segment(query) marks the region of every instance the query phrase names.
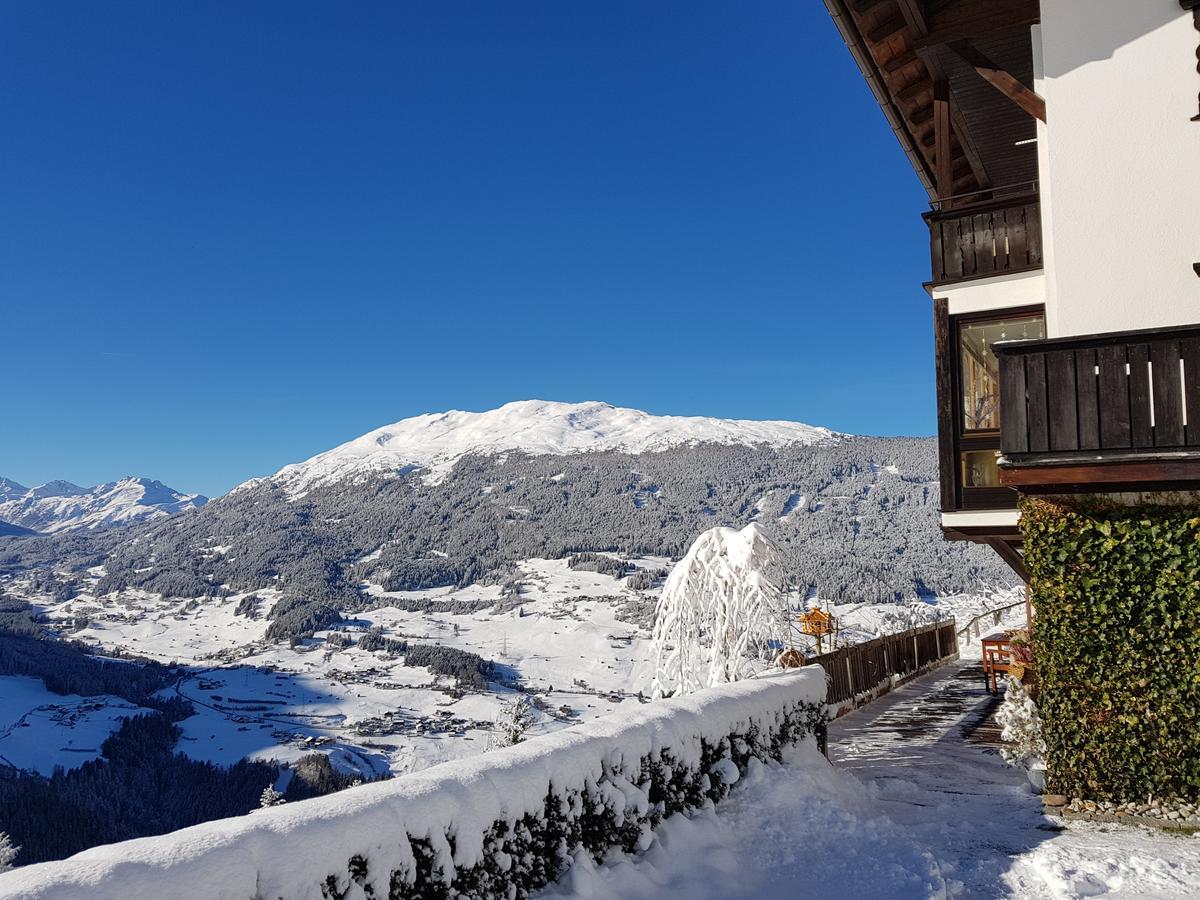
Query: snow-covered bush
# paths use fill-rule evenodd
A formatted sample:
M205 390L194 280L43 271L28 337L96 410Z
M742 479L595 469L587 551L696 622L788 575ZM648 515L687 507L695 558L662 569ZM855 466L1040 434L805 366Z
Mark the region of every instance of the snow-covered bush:
M520 899L561 876L582 853L598 861L617 849L631 854L649 848L664 817L722 801L753 759L779 760L787 746L822 738L826 720L824 672L815 667L781 672L635 708L496 751L321 798L264 809L250 816L209 822L155 838L95 847L70 859L26 867L6 876L1 890L28 899L85 895L91 900L127 900L131 897L200 896L243 900L247 898L417 900L458 897Z
M1009 677L1004 701L996 715L997 724L1002 728L1002 738L1005 743L1000 753L1010 765L1026 765L1044 759L1046 751L1041 722L1037 707L1022 681Z
M0 832L0 873L8 871L12 869L14 865L16 857L20 851L20 847L14 845L9 835L4 832Z
M275 789L272 785L267 785L262 792L260 799L260 808L267 808L277 806L286 802L283 794Z
M718 527L702 533L667 579L657 606L652 642L656 665L654 696L683 694L745 678L763 669L770 659L769 642L782 637L785 605L780 589L781 567L779 548L757 524L751 524L740 530Z

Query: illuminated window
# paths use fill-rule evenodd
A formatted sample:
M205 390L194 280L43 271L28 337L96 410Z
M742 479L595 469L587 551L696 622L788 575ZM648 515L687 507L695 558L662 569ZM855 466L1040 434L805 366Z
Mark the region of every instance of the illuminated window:
M982 450L980 451L968 451L961 454L961 468L962 486L967 487L1000 487L997 462L997 454L995 450Z
M1045 336L1044 319L1040 315L986 321L964 322L959 329L960 381L962 404L962 432L996 431L1000 428L999 391L999 363L991 348L997 341L1041 339Z

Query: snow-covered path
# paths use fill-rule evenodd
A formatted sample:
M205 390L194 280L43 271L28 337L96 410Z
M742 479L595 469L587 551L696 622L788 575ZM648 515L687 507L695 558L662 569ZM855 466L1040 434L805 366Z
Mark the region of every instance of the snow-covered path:
M754 767L719 808L665 822L660 840L641 858L612 860L598 869L585 860L546 896L610 898L686 897L690 900L810 897L819 898L1064 898L1094 896L1137 898L1195 897L1200 891L1200 839L1129 827L1076 823L1064 828L1042 815L1040 802L1021 773L1006 766L994 750L966 738L987 710L989 697L967 664L952 664L830 724L830 766L812 747L800 748L780 766Z

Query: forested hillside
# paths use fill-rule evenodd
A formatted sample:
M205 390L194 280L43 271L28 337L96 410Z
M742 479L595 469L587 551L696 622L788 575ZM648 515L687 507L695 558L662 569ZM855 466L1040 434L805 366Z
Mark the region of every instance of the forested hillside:
M1012 581L1013 576L987 548L943 541L938 524L935 445L931 439L848 438L815 446L763 447L700 445L640 454L605 452L563 455L466 455L440 482L429 483L416 472L377 475L322 485L295 499L271 479L256 481L202 508L165 520L110 534L0 539L0 567L38 570L59 595L67 594L86 567L105 566L98 594L135 587L168 596L193 597L276 588L289 597L347 612L367 603L360 584L373 581L394 590L506 580L516 560L594 551L679 557L700 532L715 525L763 524L786 551L788 579L835 599L881 601L928 592L948 593Z

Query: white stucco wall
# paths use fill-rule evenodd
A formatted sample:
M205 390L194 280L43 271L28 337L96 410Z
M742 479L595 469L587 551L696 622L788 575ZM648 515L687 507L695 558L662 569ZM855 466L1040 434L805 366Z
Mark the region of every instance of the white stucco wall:
M1046 98L1048 125L1039 126L1039 156L1042 193L1048 336L1200 323L1200 282L1191 266L1200 259L1200 123L1189 120L1198 113L1196 55L1200 36L1177 0L1041 0L1041 28L1034 31L1036 88Z
M1045 303L1045 279L1042 271L1032 271L962 282L954 285L933 288L934 298L947 298L949 315L955 315Z

